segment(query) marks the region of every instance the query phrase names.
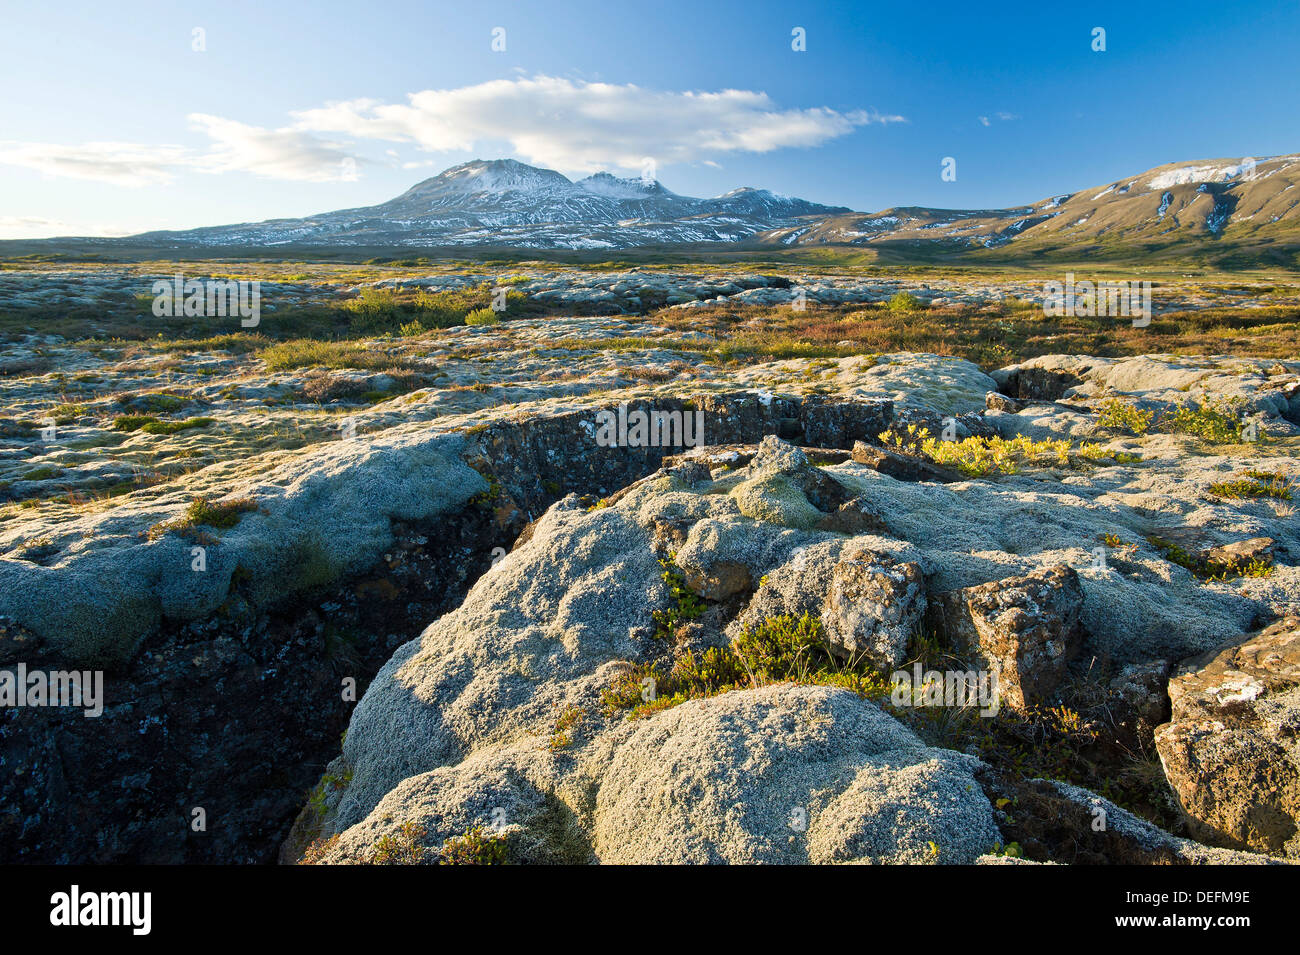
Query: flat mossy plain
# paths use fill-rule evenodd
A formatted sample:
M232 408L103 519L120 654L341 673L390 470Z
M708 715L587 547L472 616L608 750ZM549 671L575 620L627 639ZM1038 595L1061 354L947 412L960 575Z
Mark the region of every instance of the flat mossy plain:
M582 276L632 269L634 275L728 278L759 273L798 282L845 276L914 285L947 282L1006 290L985 303L916 307L911 292L886 289L875 303L791 306L720 304L688 309L646 306L641 312L599 316L597 307L539 302L516 290L558 269L548 261L463 262L412 257L389 262L207 261L106 263L23 259L0 263L0 277L40 290L63 282L69 299L16 305L0 296L0 335L14 355L0 362L0 435L35 436L49 417L66 433L58 448L0 470L12 502L97 507L128 491L165 486L203 466L278 450L289 451L334 438L357 408L436 405L438 413L475 410L542 397L596 393L638 381L725 382L730 371L763 362L787 363L773 370L772 385L808 392L834 393L837 359L916 351L965 358L988 370L1050 352L1118 356L1148 353L1239 355L1286 359L1300 354L1300 282L1282 272L1140 271L1157 283L1156 298L1193 302L1195 306L1159 312L1145 329L1108 318L1051 318L1016 294L1058 277L1055 269L874 266L828 252L784 257L774 254L682 264L679 257L592 262L564 268ZM237 319L154 318L146 304L147 277L176 273L269 282L259 326L244 330ZM492 287L509 288L501 323L468 328L463 322L489 304ZM461 287L429 292L420 280L468 277ZM1098 279L1139 277L1110 266L1087 273ZM99 463L92 476L77 451ZM1 523L13 510L0 504Z

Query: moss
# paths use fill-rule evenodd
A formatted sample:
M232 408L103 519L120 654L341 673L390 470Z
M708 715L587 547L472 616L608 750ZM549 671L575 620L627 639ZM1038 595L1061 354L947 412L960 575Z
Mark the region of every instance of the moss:
M159 419L151 415L124 415L114 419L112 426L115 430L129 432L138 430L148 424L159 423Z
M151 393L142 395L135 402L142 405L144 411L151 413L164 413L176 411L186 403L185 399L166 393Z
M205 427L213 423L215 419L202 417L196 417L178 421L150 421L143 424L140 428L144 432L155 435L169 435L188 430Z
M67 424L90 413L89 405L82 403L65 403L57 406L49 411L49 416L53 418L57 424Z
M811 504L800 488L783 475L777 474L744 482L732 490L730 494L742 514L752 519L794 528L808 529L815 527L825 516Z
M245 514L258 508L256 501L247 497L214 503L204 496L191 502L184 515L172 521L159 523L150 528L147 535L150 540L156 540L170 531L188 537L192 536L198 527L204 526L220 529L230 529L237 525Z

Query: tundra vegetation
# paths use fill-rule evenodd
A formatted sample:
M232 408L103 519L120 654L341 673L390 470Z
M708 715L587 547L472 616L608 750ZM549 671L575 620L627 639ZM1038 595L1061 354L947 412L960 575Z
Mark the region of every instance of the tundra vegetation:
M1045 316L1038 297L1052 270L886 265L850 253L809 249L699 262L641 258L560 266L540 259L469 262L414 256L360 262L218 261L185 263L187 274L263 282L261 323L152 316L139 290L175 263L7 260L2 287L26 291L0 306L0 569L18 580L0 614L25 611L33 586L59 577L78 582L47 602L83 634L58 652L112 651L125 674L169 639L240 648L267 670L287 646L313 646L326 680L359 675L353 735L296 766L294 861L385 864L616 860L636 851L693 859L685 833L708 829L699 817L637 817L645 806L670 807L652 768L689 766L700 791L765 805L767 778L742 788L708 758L731 750L789 763L812 808L804 843L708 842L717 857L818 861L974 861L986 855L1047 861L1204 859L1205 846L1297 857L1300 847L1237 829L1196 802L1194 778L1169 769L1206 759L1166 687L1198 659L1300 609L1293 489L1300 475L1300 288L1287 273L1154 272L1156 314L1147 328L1099 317ZM600 449L583 426L624 401L704 416L705 448ZM996 713L897 699L895 672L994 671L1024 699ZM1173 842L1073 842L1051 820L1080 805L1040 781L1085 789ZM884 806L959 806L880 847ZM136 562L128 579L162 581L156 607L96 570L108 552ZM398 610L443 589L456 601L415 627ZM196 544L208 549L209 577L174 579ZM770 719L796 743L774 756L755 727ZM385 736L378 713L388 706L395 726L424 727L418 740ZM496 826L486 790L509 789L509 823ZM1248 731L1266 735L1285 722L1263 706ZM1246 815L1253 797L1243 786L1225 798ZM815 291L799 309L781 297L802 286Z

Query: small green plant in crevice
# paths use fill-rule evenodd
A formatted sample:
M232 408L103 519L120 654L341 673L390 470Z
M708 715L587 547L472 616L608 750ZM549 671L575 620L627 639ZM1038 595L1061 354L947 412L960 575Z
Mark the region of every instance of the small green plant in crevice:
M245 514L258 509L256 501L250 497L214 502L205 497L200 497L191 502L185 513L174 520L153 525L147 533L148 539L155 540L170 531L189 537L200 526L223 530L235 527Z
M1159 551L1166 560L1185 568L1198 578L1222 582L1242 577L1270 577L1275 569L1270 559L1250 557L1228 562L1217 562L1200 555L1192 554L1176 543L1157 536L1147 537L1148 542Z
M348 769L340 774L326 772L308 794L304 815L299 824L303 826L302 834L295 831L295 839L298 845L306 844L298 863L302 865L317 864L337 844L339 836L335 834L327 839L319 836L329 811L330 797L342 791L352 779L352 771Z
M670 554L668 559L658 559L662 570L661 578L667 586L675 605L667 610L657 610L652 612L652 619L656 625L655 638L673 639L679 625L698 618L705 608L705 604L688 586L683 575L673 562L675 555Z
M1279 474L1255 470L1245 471L1243 477L1212 483L1209 487L1210 493L1218 497L1231 498L1256 498L1267 497L1290 501L1292 486L1287 478Z
M331 794L339 792L348 785L352 777L352 773L349 769L340 774L324 773L309 795L308 800L308 805L315 815L317 820L323 820L328 811L327 806L328 798Z
M1065 705L1052 707L1031 706L1023 712L1004 709L994 718L972 720L962 741L969 750L992 765L1012 771L1022 778L1041 778L1078 781L1079 773L1090 766L1087 756L1089 750L1099 739L1099 729L1083 719L1079 712Z
M508 861L508 847L505 835L490 833L481 826L476 825L467 830L464 834L447 839L439 851L438 865L505 865Z
M400 825L396 834L387 834L377 840L370 855L366 860L366 864L377 865L415 865L423 862L429 851L420 841L428 834L426 828L421 824L408 820Z
M488 483L488 488L472 496L467 502L467 506L488 510L494 507L504 492L502 486L493 473L475 468L478 472Z
M547 744L550 751L558 752L572 745L572 731L584 720L586 713L583 708L571 705L564 708L557 717Z
M500 324L500 317L497 312L490 308L480 308L467 313L464 320L465 325L470 326L482 326Z
M868 698L885 698L890 693L890 684L884 676L860 659L843 659L831 650L820 620L807 614L797 618L789 615L772 616L746 629L729 645L681 655L666 674L656 665L633 665L601 692L600 703L607 716L626 711L629 719L636 719L670 708L688 700L714 696L726 692L784 682L842 687Z

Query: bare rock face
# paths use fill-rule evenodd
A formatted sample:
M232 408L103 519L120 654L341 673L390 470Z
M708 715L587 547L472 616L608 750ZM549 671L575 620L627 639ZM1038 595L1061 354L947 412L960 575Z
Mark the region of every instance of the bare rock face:
M718 601L753 588L753 582L746 564L737 561L721 560L702 570L691 568L684 572L686 582L691 589L707 600Z
M1169 660L1158 659L1153 661L1128 664L1122 667L1111 682L1110 687L1115 697L1136 716L1142 719L1151 727L1168 718L1168 699L1165 688L1170 672Z
M937 613L941 626L960 648L978 652L996 675L1002 703L1019 710L1046 699L1064 676L1068 660L1076 654L1083 635L1079 620L1084 596L1076 572L1064 564L1026 575L1002 580L939 595Z
M985 407L989 410L1003 411L1009 413L1017 413L1025 408L1027 403L994 391L989 391L985 398Z
M1256 537L1245 540L1210 548L1205 556L1209 562L1230 567L1242 566L1256 560L1268 562L1272 559L1275 542L1271 537Z
M1209 843L1300 859L1300 748L1296 745L1300 726L1300 617L1291 616L1224 648L1184 661L1170 680L1171 721L1156 730L1155 741L1165 773L1195 836Z
M922 481L946 483L967 479L958 472L931 463L921 458L901 454L857 440L853 446L852 459L855 463L861 464L901 481Z
M846 552L833 570L830 590L821 616L828 637L834 646L854 657L865 657L881 668L891 669L905 662L908 638L923 618L926 606L925 580L921 567L916 562L895 560L889 556L858 546Z

